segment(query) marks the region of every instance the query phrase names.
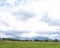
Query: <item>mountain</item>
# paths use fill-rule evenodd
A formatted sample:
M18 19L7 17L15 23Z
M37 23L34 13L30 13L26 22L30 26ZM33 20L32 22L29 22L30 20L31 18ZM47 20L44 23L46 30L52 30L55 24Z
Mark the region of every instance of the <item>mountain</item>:
M41 40L47 40L45 39L50 40L48 37L38 36L37 37L33 37L32 40L36 40L34 39Z
M34 39L41 40L47 40L45 39L50 40L52 40L47 37L39 36L36 37L20 37L21 40L36 40Z

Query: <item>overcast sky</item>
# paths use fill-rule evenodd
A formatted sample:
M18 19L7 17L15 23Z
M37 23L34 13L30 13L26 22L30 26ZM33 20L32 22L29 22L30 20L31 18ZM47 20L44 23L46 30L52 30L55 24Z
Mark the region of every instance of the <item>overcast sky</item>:
M0 37L31 37L42 36L47 37L53 39L58 38L56 39L60 39L59 35L60 37L60 1L58 0L0 0Z

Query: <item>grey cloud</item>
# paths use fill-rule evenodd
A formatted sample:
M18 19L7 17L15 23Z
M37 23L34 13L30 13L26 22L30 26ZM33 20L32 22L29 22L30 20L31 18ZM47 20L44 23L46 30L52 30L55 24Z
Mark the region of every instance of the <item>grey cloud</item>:
M10 26L7 22L3 21L1 21L0 24L4 26L8 26L6 27Z
M50 35L55 34L59 34L60 36L60 28L58 31L58 29L54 31L50 31L40 32L41 31L35 33L42 34L46 34Z
M20 11L13 12L13 14L18 20L25 21L30 18L35 16L35 14L31 12L23 11L20 10Z
M3 26L10 26L9 23L4 20L0 17L0 25Z
M22 34L26 33L30 33L26 31L21 31L15 30L12 30L8 31L0 31L1 34L7 35L6 39L7 37L12 38L20 38Z
M46 14L42 17L41 21L45 22L46 24L47 22L49 26L60 26L60 19L56 19L49 17L48 18L48 14Z
M60 40L60 30L55 30L57 31L52 31L40 32L35 32L41 36L47 37L47 38L55 40L53 39L57 39Z
M45 32L41 33L43 32L39 33L41 32L37 32L38 35L34 37L31 38L27 36L26 37L22 37L22 35L26 33L30 33L31 32L24 31L12 30L8 31L0 31L1 34L7 35L6 39L7 38L11 38L22 39L32 39L32 40L37 38L38 39L43 39L43 40L47 38L47 39L59 39L60 41L60 32L58 31L59 32L55 31L57 32L53 32L47 33L49 32L43 33ZM44 35L43 36L43 34L44 34ZM46 36L45 37L45 35L46 35ZM1 35L1 37L2 37L2 36ZM52 37L53 38L51 38L51 37Z
M36 32L39 34L46 34L50 35L55 34L60 34L60 32L55 32L51 31L49 32Z

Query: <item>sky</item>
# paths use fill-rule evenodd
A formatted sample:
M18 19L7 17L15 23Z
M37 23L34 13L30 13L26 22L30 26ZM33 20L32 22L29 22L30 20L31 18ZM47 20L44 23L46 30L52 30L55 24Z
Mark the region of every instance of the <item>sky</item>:
M59 35L60 37L60 1L58 0L0 0L0 38L10 38L25 37L35 37L40 36L47 37L51 39L60 39Z

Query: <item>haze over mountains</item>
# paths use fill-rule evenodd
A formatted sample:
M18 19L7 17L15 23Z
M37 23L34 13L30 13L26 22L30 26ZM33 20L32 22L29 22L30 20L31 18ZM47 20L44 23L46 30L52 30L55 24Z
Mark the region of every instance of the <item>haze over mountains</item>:
M39 39L46 39L44 38L53 39L59 39L60 41L60 12L59 14L60 10L59 4L60 4L59 0L52 0L54 1L50 0L0 0L0 38L12 38L27 39L36 39L34 38Z

